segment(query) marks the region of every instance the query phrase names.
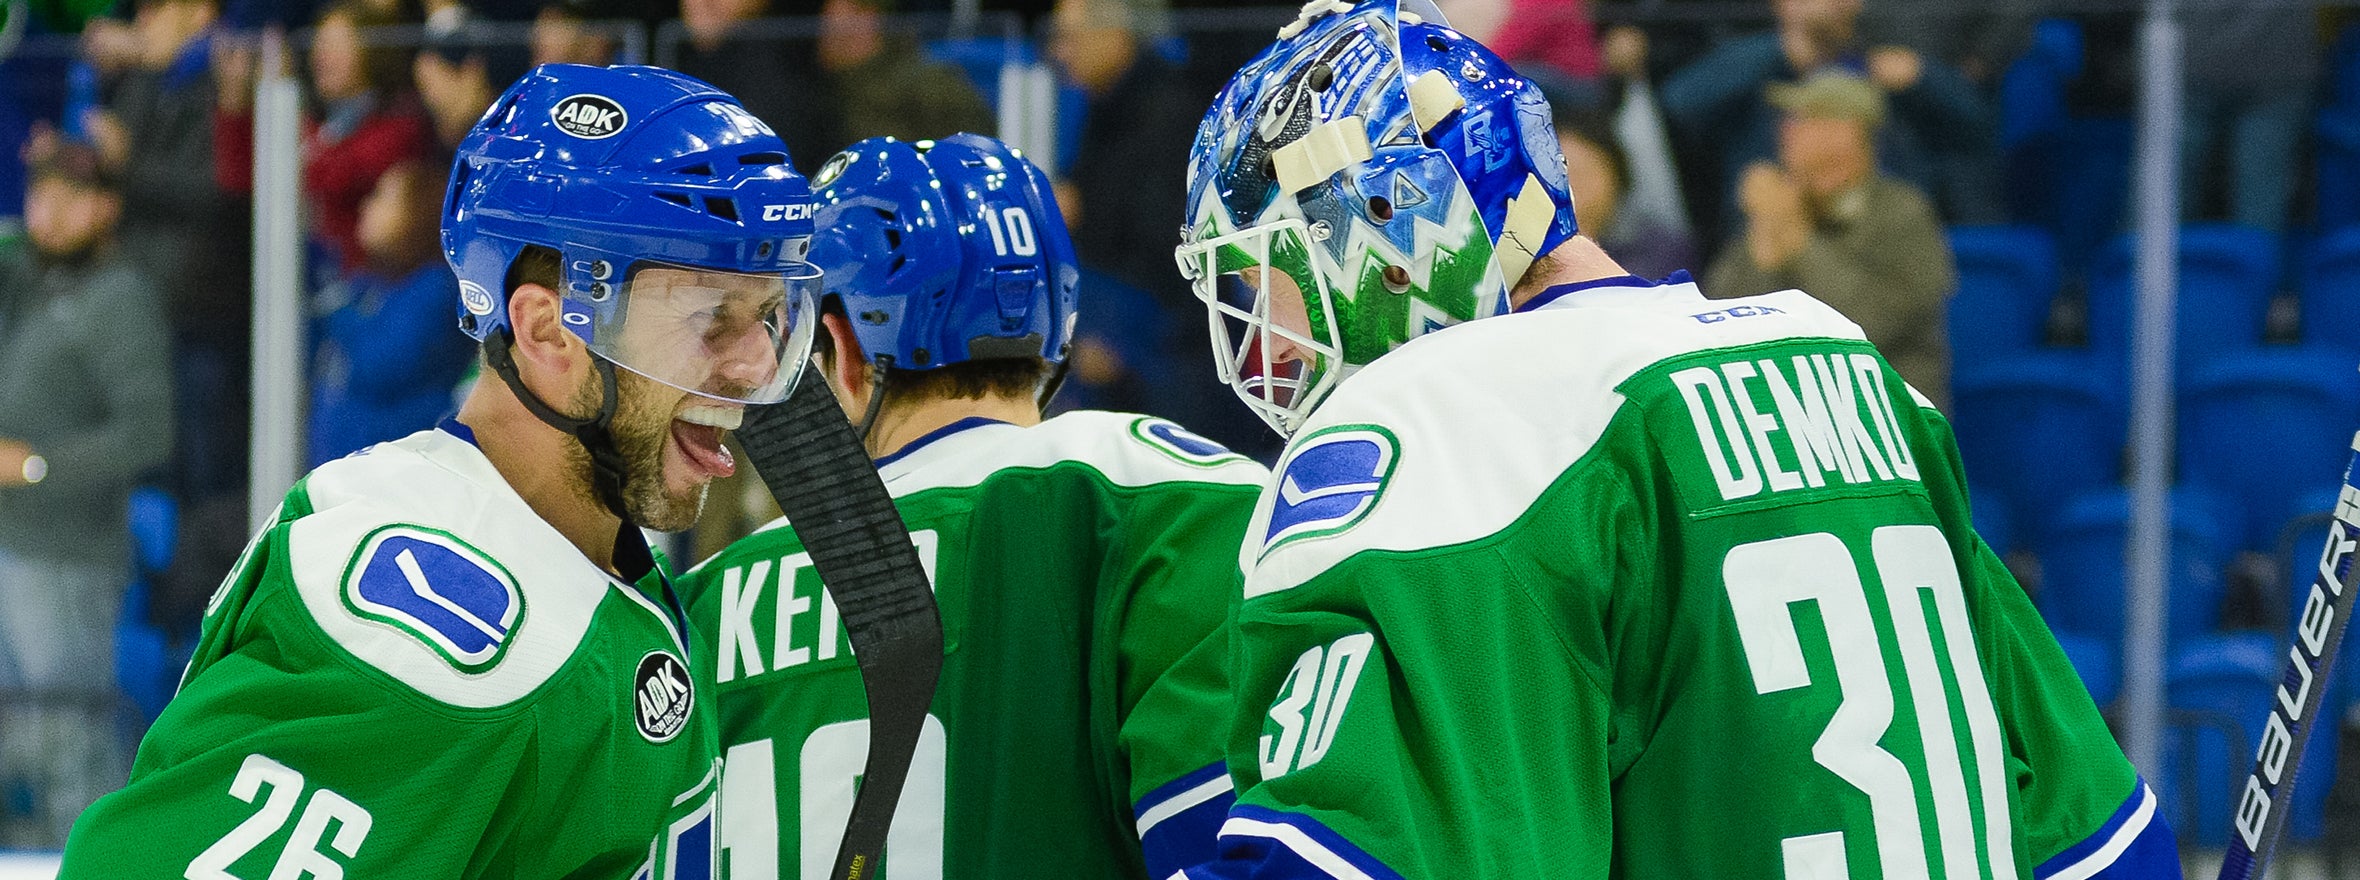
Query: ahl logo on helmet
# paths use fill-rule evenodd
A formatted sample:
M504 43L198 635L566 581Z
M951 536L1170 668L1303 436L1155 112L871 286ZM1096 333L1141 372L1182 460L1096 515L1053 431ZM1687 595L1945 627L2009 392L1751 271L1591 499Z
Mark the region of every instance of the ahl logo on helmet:
M560 129L573 136L585 139L601 139L615 135L624 127L628 120L627 114L617 102L603 96L592 94L578 94L563 99L551 111L552 120Z
M469 313L479 316L490 316L496 309L495 301L486 289L475 282L461 280L459 284L460 298L463 306Z
M638 664L633 691L634 715L639 730L651 743L669 742L685 728L694 704L693 688L685 664L668 652L658 650L647 653Z

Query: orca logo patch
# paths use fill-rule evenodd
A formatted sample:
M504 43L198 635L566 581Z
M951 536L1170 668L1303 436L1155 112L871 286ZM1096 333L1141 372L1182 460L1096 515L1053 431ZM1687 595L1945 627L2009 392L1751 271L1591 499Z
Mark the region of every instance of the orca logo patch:
M628 121L627 113L617 102L603 96L592 94L578 94L563 99L551 111L552 120L562 130L575 137L594 140L610 137L620 132Z
M488 556L455 536L421 527L396 525L374 531L357 551L344 579L343 596L347 608L358 616L393 627L420 640L462 672L477 673L493 667L524 621L526 605L513 577Z
M1264 554L1287 541L1335 534L1344 531L1365 517L1377 504L1396 465L1398 441L1389 431L1375 425L1344 425L1323 430L1301 441L1281 468L1264 543Z
M634 716L639 731L651 742L660 744L675 738L686 726L694 704L693 684L684 663L669 652L658 650L647 653L638 664L633 687Z

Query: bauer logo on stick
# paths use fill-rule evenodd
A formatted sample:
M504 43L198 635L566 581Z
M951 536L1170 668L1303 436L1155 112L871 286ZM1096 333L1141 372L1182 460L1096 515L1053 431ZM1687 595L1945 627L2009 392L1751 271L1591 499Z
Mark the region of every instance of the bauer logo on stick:
M685 728L694 704L693 686L685 666L679 659L664 651L651 651L638 664L634 687L635 715L639 731L652 743L669 742Z
M603 96L592 94L578 94L563 99L551 111L553 120L561 130L576 137L593 140L606 138L619 133L628 121L628 115L618 103Z

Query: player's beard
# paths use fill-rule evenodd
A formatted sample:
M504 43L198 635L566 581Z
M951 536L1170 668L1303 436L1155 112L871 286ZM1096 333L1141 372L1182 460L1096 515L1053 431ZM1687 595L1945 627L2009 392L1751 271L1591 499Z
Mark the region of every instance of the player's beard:
M677 496L669 491L663 452L670 442L671 424L681 392L627 370L616 370L618 403L608 431L623 463L622 497L626 511L638 526L665 532L685 531L698 520L709 483L701 482ZM577 442L566 447L569 467L582 477L578 482L595 504L604 507L594 488L595 468L587 449ZM569 409L578 413L595 413L602 401L602 384L594 375L575 393Z

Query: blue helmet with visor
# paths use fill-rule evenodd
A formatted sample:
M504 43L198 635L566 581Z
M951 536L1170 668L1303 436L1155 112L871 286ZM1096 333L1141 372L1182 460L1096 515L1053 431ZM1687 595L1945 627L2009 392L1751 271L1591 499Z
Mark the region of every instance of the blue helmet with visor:
M784 400L808 354L816 317L812 298L820 273L807 259L814 206L808 183L791 166L782 140L729 95L694 78L655 67L548 64L535 68L503 93L458 146L444 210L442 243L460 284L460 328L505 353L510 268L529 246L547 247L558 254L563 321L600 359L667 385L726 402L758 404Z

